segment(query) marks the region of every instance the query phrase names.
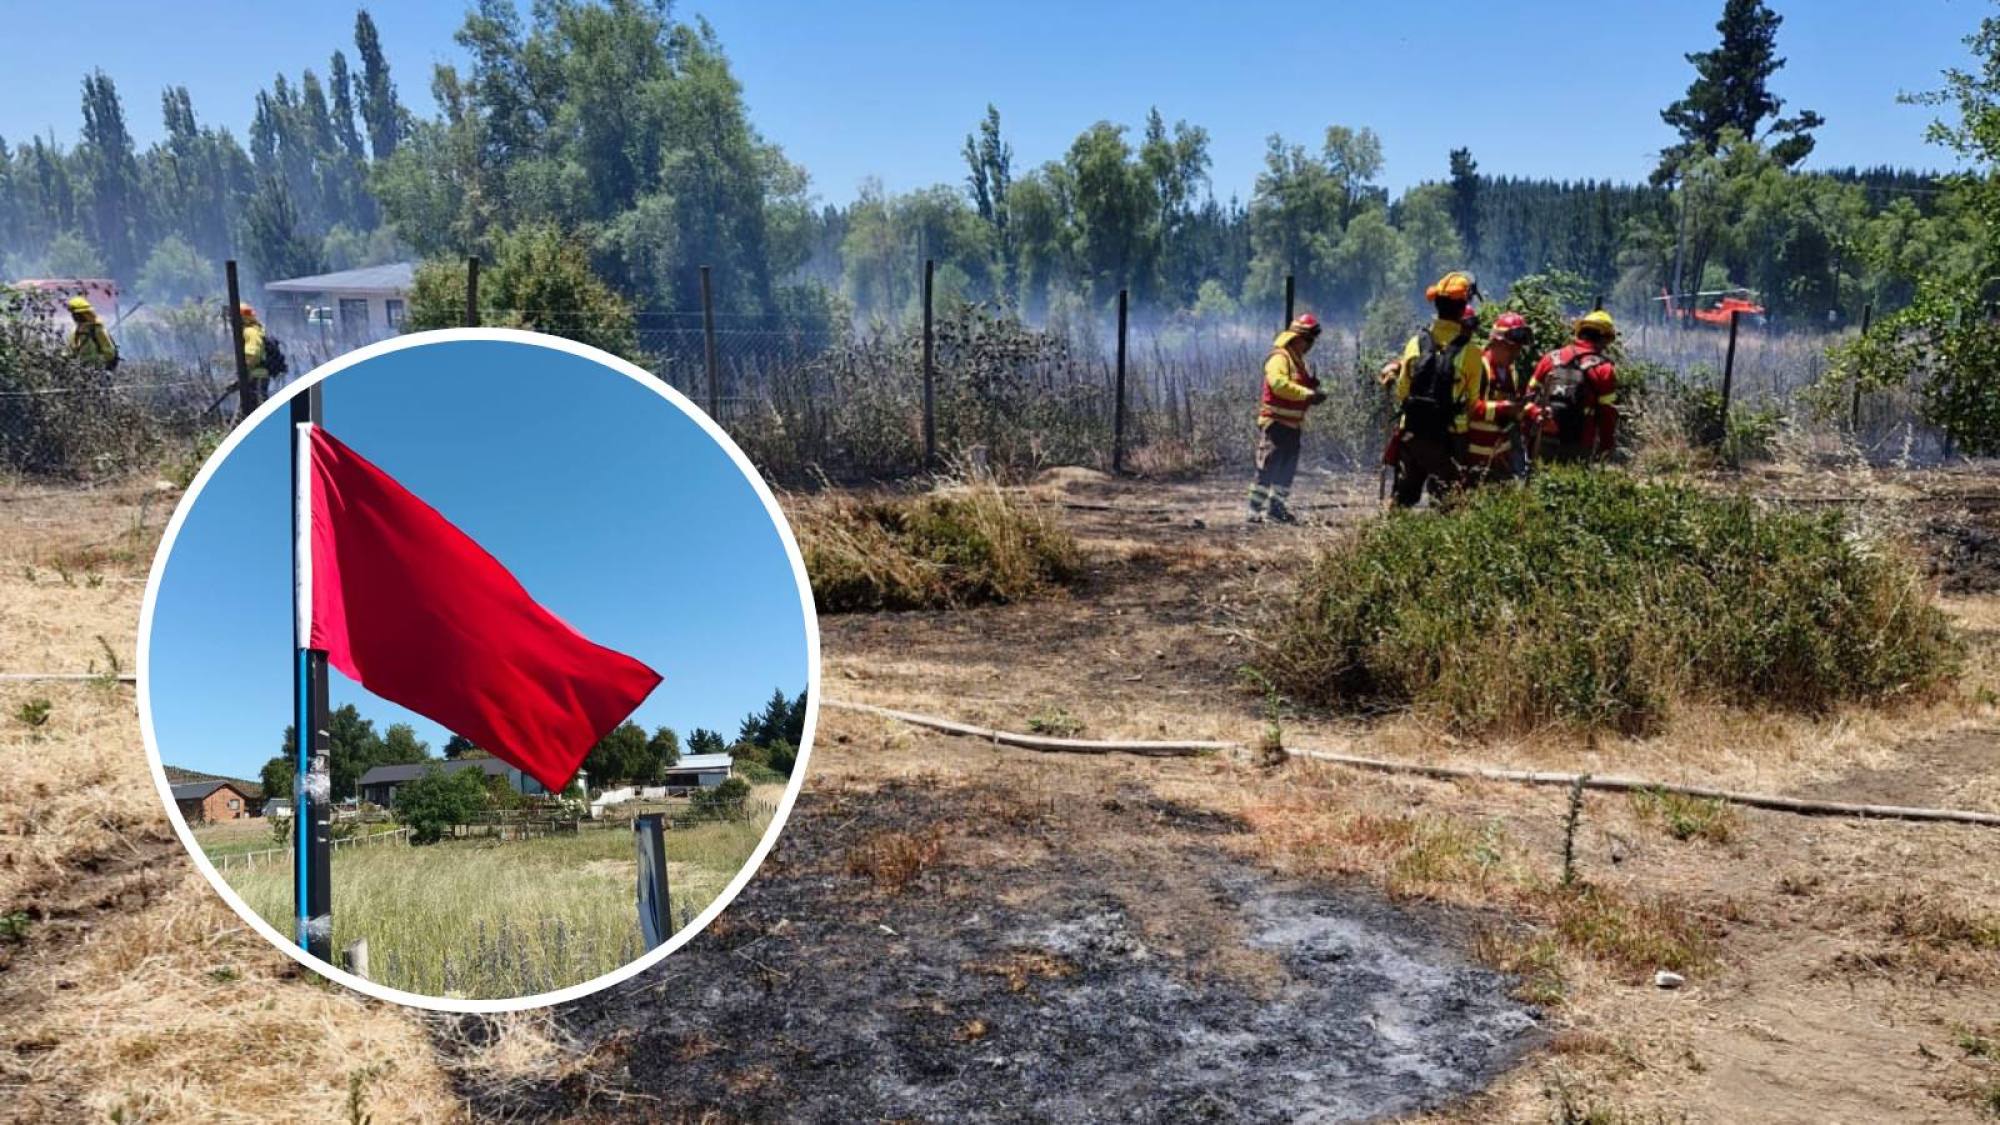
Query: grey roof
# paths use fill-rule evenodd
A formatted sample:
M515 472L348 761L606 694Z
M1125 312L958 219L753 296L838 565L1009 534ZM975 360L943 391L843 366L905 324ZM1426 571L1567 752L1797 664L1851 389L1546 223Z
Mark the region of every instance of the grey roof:
M729 768L734 761L729 753L715 753L713 754L683 755L671 769L685 771L707 771Z
M267 291L302 293L312 293L340 290L372 290L407 292L412 286L415 266L414 262L398 262L266 283L264 287Z
M247 798L249 794L233 782L222 779L208 780L176 784L171 787L175 800L201 800L222 788L230 788Z
M358 783L363 786L376 784L405 782L421 777L432 767L439 767L445 773L454 773L467 768L477 768L491 776L507 775L513 768L504 761L494 757L478 757L444 760L433 759L425 762L376 766L364 773Z

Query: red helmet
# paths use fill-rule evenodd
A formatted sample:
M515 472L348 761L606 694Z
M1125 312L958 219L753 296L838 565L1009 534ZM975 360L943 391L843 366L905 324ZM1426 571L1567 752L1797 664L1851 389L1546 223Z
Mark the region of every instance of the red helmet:
M1310 336L1316 336L1322 331L1320 323L1314 315L1309 313L1301 313L1291 323L1288 330Z
M1507 312L1501 314L1495 321L1490 337L1495 340L1502 340L1523 346L1532 345L1533 331L1521 314L1513 312Z

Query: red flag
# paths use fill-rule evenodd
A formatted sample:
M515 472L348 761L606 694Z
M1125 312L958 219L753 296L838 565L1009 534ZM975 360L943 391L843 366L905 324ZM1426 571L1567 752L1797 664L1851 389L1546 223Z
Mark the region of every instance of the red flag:
M326 651L330 664L374 693L435 720L559 793L566 787L591 747L629 715L662 679L658 673L629 656L595 644L542 607L497 560L413 493L316 425L310 428L310 608L309 647Z

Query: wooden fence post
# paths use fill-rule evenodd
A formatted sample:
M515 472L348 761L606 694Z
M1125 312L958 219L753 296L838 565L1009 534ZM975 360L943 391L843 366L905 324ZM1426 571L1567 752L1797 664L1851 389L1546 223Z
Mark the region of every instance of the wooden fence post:
M1861 405L1861 384L1858 371L1852 391L1852 399L1850 415L1850 432L1859 434L1859 413ZM1872 322L1872 303L1865 304L1861 327L1861 337L1865 340Z
M344 966L349 973L364 979L370 979L369 948L367 938L358 938L347 946L343 955Z
M480 264L480 259L476 256L469 256L466 263L467 275L464 327L478 327L480 323L478 288Z
M1129 290L1121 289L1118 296L1113 447L1112 470L1114 475L1122 473L1126 416L1128 308Z
M1733 383L1733 371L1737 349L1738 329L1741 309L1732 309L1730 315L1729 332L1721 393L1721 422L1724 437L1726 438Z
M922 288L922 351L924 455L926 468L934 466L937 461L934 394L935 371L934 358L934 259L925 258Z
M225 262L227 301L226 313L230 327L236 373L236 386L238 401L238 421L245 420L257 404L250 378L250 371L244 349L244 327L241 312L241 300L237 262L232 259Z

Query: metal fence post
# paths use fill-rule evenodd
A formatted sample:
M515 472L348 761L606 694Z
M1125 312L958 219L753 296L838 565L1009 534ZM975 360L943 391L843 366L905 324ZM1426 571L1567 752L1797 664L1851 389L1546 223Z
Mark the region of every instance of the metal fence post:
M226 313L230 327L236 371L236 386L238 401L238 421L246 419L256 405L250 379L249 366L244 350L244 334L237 262L233 259L225 262L227 301Z
M922 291L922 348L924 457L927 468L937 462L934 389L935 375L934 352L934 259L925 258Z
M633 821L638 873L637 904L642 935L647 950L657 948L671 936L673 931L668 869L665 847L665 814L651 813L637 816Z
M466 300L463 326L470 327L478 327L480 323L478 288L480 260L477 256L470 256L467 260Z
M1290 326L1295 316L1295 276L1289 272L1285 278L1285 301L1284 322L1281 326L1281 330Z
M710 266L702 265L699 269L705 351L705 361L710 417L719 420L719 373Z
M1730 315L1729 332L1721 393L1721 423L1726 437L1733 382L1733 369L1737 350L1738 328L1741 309L1732 309Z
M1859 434L1859 415L1861 404L1861 382L1857 371L1853 389L1850 417L1850 432ZM1872 303L1865 304L1861 327L1861 338L1865 340L1872 322Z
M1122 289L1118 293L1115 391L1112 468L1114 474L1122 473L1126 416L1126 380L1127 368L1128 290Z

